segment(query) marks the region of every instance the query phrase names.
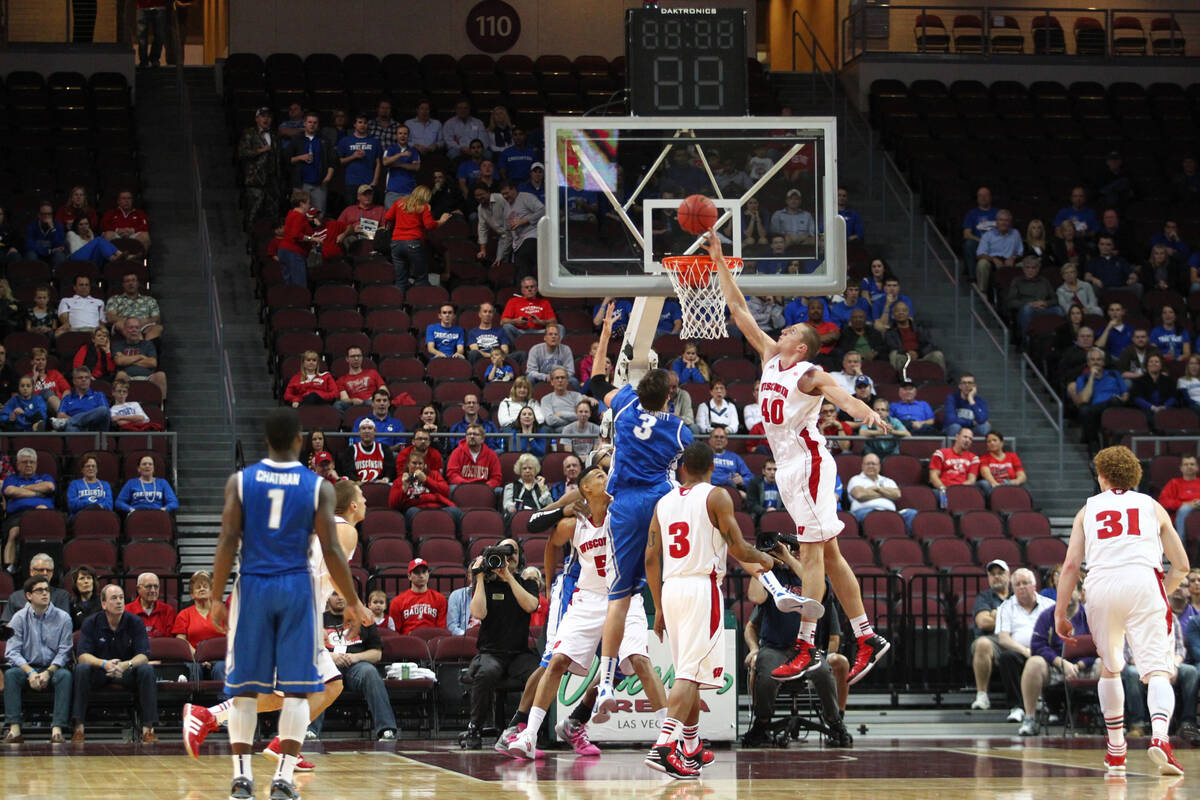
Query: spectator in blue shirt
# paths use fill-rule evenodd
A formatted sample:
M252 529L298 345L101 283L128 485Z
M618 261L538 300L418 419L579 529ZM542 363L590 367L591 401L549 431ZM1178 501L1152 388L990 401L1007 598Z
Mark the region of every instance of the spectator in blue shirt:
M511 357L518 363L524 362L525 354L510 353L510 337L497 322L495 306L489 302L485 302L480 305L478 312L479 324L468 332L466 342L468 359L472 364L484 357L489 357L492 350L498 349L507 357Z
M21 518L26 511L40 508L45 509L53 508L56 486L52 476L45 474L36 474L38 455L34 449L26 447L19 450L16 456L16 473L5 478L1 488L6 506L6 514L3 525L7 535L3 556L4 563L11 573L15 566Z
M1163 231L1153 236L1150 241L1150 247L1161 246L1166 248L1171 258L1181 263L1187 263L1192 256L1192 252L1189 246L1179 235L1178 224L1175 220L1169 219L1163 222Z
M896 302L903 302L908 306L910 315L915 315L915 308L911 299L908 295L901 293L899 279L893 276L888 276L884 282L884 294L872 302L870 318L874 319L877 329L885 330L890 324L892 316L892 309Z
M1077 234L1086 240L1090 240L1100 228L1100 222L1094 211L1085 205L1087 199L1086 190L1083 186L1077 186L1072 189L1070 197L1070 206L1060 209L1054 219L1053 224L1056 229L1061 226L1064 221L1071 221Z
M530 173L528 179L521 183L518 187L518 192L531 194L538 198L539 202L545 203L544 166L542 162L534 162L530 168Z
M829 303L825 319L835 323L841 328L845 327L849 322L851 313L856 309L862 309L870 322L871 318L871 304L861 295L861 288L858 284L848 283L842 294L843 301Z
M627 327L632 308L632 301L625 298L615 298L608 296L603 298L601 302L594 307L593 325L598 328L603 324L607 309L611 303L614 307L614 312L612 328L613 332L622 331Z
M27 684L32 691L42 692L50 687L53 694L51 743L64 743L62 730L67 726L72 695L72 677L69 665L73 643L73 628L70 615L51 603L51 587L48 577L38 575L27 579L23 587L26 603L9 621L12 633L6 648L6 657L10 666L4 673L4 688L5 722L10 726L5 743L19 744L24 741L21 733L22 711L22 690Z
M710 481L713 486L733 486L744 500L746 496L746 489L754 478L744 461L739 455L727 451L728 436L724 427L719 425L714 427L709 435L708 442L713 451L714 472Z
M681 329L682 325L682 317L680 305L676 299L668 298L664 303L656 331L657 335L677 335Z
M53 429L71 432L88 431L107 432L110 428L110 411L108 401L104 394L91 389L92 377L91 371L86 365L74 368L72 375L74 389L63 396L59 406L58 414L52 421Z
M510 382L514 380L516 376L513 367L506 362L504 354L499 348L493 348L489 354L491 362L485 371L484 378L488 383L497 382Z
M416 176L421 164L420 154L415 147L409 145L410 130L406 125L400 125L396 130L396 141L385 149L382 156L382 165L388 169L385 190L385 208L389 208L400 198L411 194L416 185Z
M121 490L114 505L116 510L127 513L138 510L160 510L170 512L175 511L180 504L168 481L154 476L155 468L154 458L148 455L140 459L138 465L138 476L129 480Z
M44 400L41 395L34 395L32 377L24 376L18 380L18 393L11 398L0 411L0 428L10 431L40 431L45 428L48 417L48 411Z
M765 512L773 510L783 510L781 495L776 480L776 463L773 458L768 458L763 465L762 475L752 479L747 487L746 508L756 519L762 516Z
M929 435L937 432L934 410L927 402L916 400L916 387L912 381L904 381L899 384L899 400L890 404L890 411L891 415L902 421L907 429L914 435Z
M467 150L469 157L458 166L456 174L460 189L464 197L469 196L469 188L480 179L481 167L485 155L484 142L480 139L473 139L470 143Z
M1134 292L1139 298L1144 290L1139 280L1137 272L1124 258L1115 252L1114 240L1110 234L1102 234L1097 241L1098 255L1087 262L1083 278L1094 286L1098 293L1105 289L1124 289Z
M390 393L385 389L381 388L376 390L372 397L372 414L362 418L356 423L355 431L364 420L372 420L375 425L377 433L376 441L388 448L396 448L401 442L400 434L404 433L405 427L399 420L389 414L391 399ZM356 444L361 440L357 437L351 437L350 444Z
M513 143L502 151L499 156L497 165L504 179L519 184L529 179L532 165L538 161L537 152L527 145L527 135L524 129L518 125L514 125L512 129Z
M843 187L839 187L837 191L837 212L846 222L847 242L862 242L865 238L865 228L861 217L858 212L848 207L848 191Z
M367 133L369 119L367 114L359 113L355 118L353 132L340 140L337 145L337 152L340 162L344 166L345 186L344 197L352 198L357 196L358 187L362 185L375 185L379 183L382 149L380 141Z
M457 325L455 319L455 307L448 303L441 306L439 312L440 322L427 325L425 338L427 354L430 358L440 358L444 357L465 358L466 335L462 327Z
M964 427L970 427L976 436L985 436L990 430L988 403L979 396L975 377L970 373L963 373L960 377L957 391L949 394L943 406L944 418L943 434L954 437Z
M812 297L798 296L789 302L784 308L784 314L785 326L790 326L800 322L808 322L808 305L811 300L818 300L823 306L824 318L828 319L829 309L829 303L822 297Z
M82 477L70 482L67 492L68 509L72 518L82 510L92 509L114 510L114 499L111 487L107 482L98 479L98 460L93 454L84 457L81 467Z
M1024 244L1021 235L1012 225L1013 220L1011 212L1006 209L1001 209L997 212L994 228L984 234L976 249L976 260L970 273L982 292L987 292L992 272L996 269L1015 266L1017 258L1024 254Z
M1185 361L1191 356L1191 338L1187 331L1180 329L1177 325L1177 312L1172 306L1168 305L1161 309L1161 323L1151 331L1150 340L1166 360L1174 360Z
M787 245L785 236L781 233L771 234L769 241L770 257L758 259L754 263L754 269L757 274L780 274L786 271L791 260L786 251Z
M678 375L680 384L697 383L708 383L711 373L709 366L700 356L697 345L693 342L686 342L682 354L671 363L670 368Z
M53 265L58 265L67 259L66 233L63 225L54 219L54 208L49 202L39 205L37 218L29 223L26 230L25 245L25 260L41 260Z
M461 405L463 417L459 422L449 428L449 432L459 436L449 438L448 449L452 451L462 440L462 436L466 433L468 425L477 424L483 427L485 433L498 433L498 428L490 419L486 419L480 415L480 404L478 396L474 394L468 394L463 397ZM484 440L488 447L498 453L505 451L504 440L496 437Z
M975 264L978 245L985 233L995 227L997 212L991 205L992 198L990 188L981 186L977 189L976 198L977 206L966 213L963 220L962 229L963 247L962 251L964 262L968 265Z
M1077 408L1083 429L1083 443L1096 447L1099 442L1100 424L1103 411L1108 408L1124 406L1129 399L1124 380L1118 371L1105 368L1106 358L1104 350L1096 346L1089 351L1087 359L1087 372L1068 385L1068 395Z
M1134 334L1133 326L1125 322L1125 308L1121 303L1114 301L1108 305L1107 311L1108 321L1105 327L1095 339L1095 346L1105 349L1114 358L1118 357L1133 340Z

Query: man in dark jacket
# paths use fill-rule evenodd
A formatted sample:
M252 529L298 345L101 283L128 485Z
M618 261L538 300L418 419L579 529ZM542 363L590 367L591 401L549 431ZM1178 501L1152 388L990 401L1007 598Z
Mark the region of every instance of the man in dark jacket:
M270 108L264 106L257 110L254 125L245 130L238 144L237 153L242 175L242 202L244 213L244 226L247 231L258 218L276 216L280 210L281 193L280 176L281 147L280 136L271 131L272 113Z
M1063 312L1058 306L1055 290L1048 280L1040 275L1041 261L1036 257L1026 257L1021 263L1022 275L1014 280L1009 287L1006 304L1009 314L1015 316L1022 338L1033 317L1042 314L1053 314L1061 316Z
M318 209L323 216L327 209L328 187L334 175L334 164L338 163L334 149L320 134L320 117L314 110L305 113L303 131L300 135L289 137L283 147L283 155L288 172L288 188L309 191L312 207Z
M857 308L851 311L849 322L842 327L840 337L835 351L840 355L852 350L859 352L864 360L885 359L888 351L883 336L874 326L869 324L865 310Z

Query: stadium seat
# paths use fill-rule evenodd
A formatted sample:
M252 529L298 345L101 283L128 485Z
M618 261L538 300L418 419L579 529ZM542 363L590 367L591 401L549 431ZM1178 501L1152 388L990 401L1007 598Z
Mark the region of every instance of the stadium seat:
M399 538L374 538L368 540L364 562L375 570L391 568L401 568L406 569L414 554L412 545L408 540Z
M114 542L119 540L121 533L121 521L114 512L104 509L87 509L77 514L70 522L71 535L73 540L88 539L99 539Z
M895 538L907 538L907 533L903 519L897 512L885 510L876 510L866 515L862 520L861 527L863 535L869 540L875 542ZM883 565L887 566L886 560Z
M149 509L135 510L126 517L124 528L126 538L131 541L158 541L171 542L174 538L174 525L170 514L161 510Z
M461 569L464 559L463 544L451 538L429 538L423 536L418 546L418 555L429 563L432 568L439 568Z
M122 562L126 573L154 572L159 575L176 573L178 558L175 547L167 542L132 542L124 547L122 553Z
M1044 537L1031 540L1027 543L1025 548L1026 556L1025 562L1032 567L1048 567L1064 562L1068 546L1061 540L1051 537Z
M970 510L959 516L958 523L960 534L965 540L980 540L1001 538L1005 537L1003 521L995 512L981 510ZM1037 514L1043 519L1042 515Z
M881 565L890 570L902 570L914 567L924 566L926 562L920 546L917 542L907 538L895 538L882 541L879 547L879 560Z
M918 14L914 20L914 26L913 33L918 52L934 52L949 53L950 47L950 37L940 17L935 14Z
M1014 539L1025 541L1049 537L1052 533L1049 521L1043 514L1033 511L1017 511L1008 518L1008 534Z
M936 495L930 487L914 484L900 486L901 495L897 507L908 509L914 509L920 512L934 511L938 510L938 503Z
M495 491L489 486L485 484L459 484L451 488L451 498L455 505L464 509L495 509L497 505Z
M928 543L928 564L938 568L947 568L970 565L974 563L970 546L964 541L957 539L936 539Z
M384 510L388 509L388 496L390 492L390 486L372 482L361 486L370 516L378 510ZM402 536L405 529L401 526L400 531ZM401 514L401 525L403 525L403 518Z
M82 565L89 566L98 573L103 575L116 571L118 563L117 547L113 541L89 538L71 540L64 545L62 557L63 563L62 567L65 572Z
M958 537L953 517L948 514L938 511L922 511L915 515L912 523L913 537L919 541L926 542L933 540ZM874 516L874 512L866 518Z
M1145 31L1140 20L1133 16L1122 15L1112 17L1112 50L1114 55L1123 56L1133 56L1146 55L1147 43Z
M976 549L976 562L983 566L997 559L1005 561L1011 570L1022 563L1020 550L1017 544L1013 541L1001 538L1002 539L988 539L978 542Z
M947 509L950 513L957 514L972 510L981 510L985 508L984 498L979 489L972 485L946 486Z
M883 459L881 466L881 473L895 481L901 487L911 485L921 484L922 470L921 462L915 457L898 454L893 454Z
M1033 506L1032 499L1028 491L1022 486L1008 486L1002 485L993 488L988 499L988 505L992 511L1007 513L1032 510Z

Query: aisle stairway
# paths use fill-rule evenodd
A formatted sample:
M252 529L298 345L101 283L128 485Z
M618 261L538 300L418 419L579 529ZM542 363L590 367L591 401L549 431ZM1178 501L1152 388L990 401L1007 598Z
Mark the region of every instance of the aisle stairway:
M975 374L981 396L988 400L993 428L1017 440L1019 453L1029 476L1029 488L1037 506L1049 517L1057 532L1062 532L1093 487L1086 449L1078 441L1077 428L1067 427L1061 470L1059 466L1058 435L1021 385L1020 355L1009 345L1007 364L984 332L985 328L998 341L1005 342L1003 328L977 300L974 305L985 324L972 323L967 285L961 278L954 284L933 259L924 267L920 220L914 227L916 238L910 233L910 220L898 207L898 200L881 184L882 153L875 147L874 157L868 160L858 137L846 126L859 123L839 115L838 179L851 191L851 205L863 216L870 255L884 257L900 278L903 292L912 296L918 318L930 327L934 339L945 354L952 382L963 370ZM827 84L804 73L773 73L771 79L781 105L789 105L797 116L827 116L833 106ZM1036 395L1047 408L1056 411L1053 399L1039 389ZM961 320L955 336L955 306ZM874 174L868 175L869 163L876 165ZM919 197L914 195L914 208L919 210ZM948 267L956 271L960 266L954 261Z

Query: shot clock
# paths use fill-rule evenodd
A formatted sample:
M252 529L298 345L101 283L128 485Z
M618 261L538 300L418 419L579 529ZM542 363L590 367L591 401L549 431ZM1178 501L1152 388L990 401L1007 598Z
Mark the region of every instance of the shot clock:
M626 60L632 112L636 116L741 116L747 114L746 12L741 9L647 7L626 10Z

